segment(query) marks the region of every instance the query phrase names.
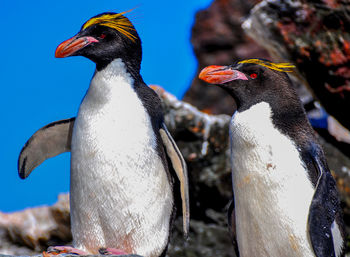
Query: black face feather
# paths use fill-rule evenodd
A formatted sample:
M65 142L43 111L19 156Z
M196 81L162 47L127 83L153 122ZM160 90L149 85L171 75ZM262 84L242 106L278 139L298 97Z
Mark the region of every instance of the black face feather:
M78 33L77 37L91 36L97 39L98 41L87 46L77 51L72 55L79 56L83 56L91 60L96 63L98 71L107 66L110 62L117 58L121 58L126 65L135 67L139 71L142 58L141 40L138 36L136 31L131 32L137 37L133 41L123 35L118 31L114 29L105 26L97 25L93 25Z
M247 78L247 80L243 80L239 79L228 82L227 83L219 84L219 86L226 90L235 100L239 111L243 111L260 102L268 102L271 106L276 105L281 107L292 103L299 104L299 98L297 96L289 78L285 73L277 71L255 64L238 64L230 67L231 69L241 71Z
M136 30L130 21L126 17L121 14L111 13L102 13L90 19L84 24L79 32L72 38L59 45L56 51L56 57L79 56L83 56L91 60L96 63L97 70L101 70L106 67L109 63L118 58L121 58L126 65L131 74L139 74L142 57L141 41Z

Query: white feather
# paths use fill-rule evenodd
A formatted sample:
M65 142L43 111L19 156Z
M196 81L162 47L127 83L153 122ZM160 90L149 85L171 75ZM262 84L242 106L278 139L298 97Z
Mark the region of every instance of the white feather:
M343 247L343 238L340 231L338 224L334 221L332 224L331 229L333 240L334 247L336 256L339 257L341 255Z
M107 66L104 70L96 72L91 82L90 87L80 107L73 131L71 169L71 195L72 229L74 244L77 248L96 254L99 248L103 247L118 248L130 253L136 253L147 257L160 255L168 241L169 225L173 202L172 191L163 164L156 151L156 141L149 116L133 88L133 80L127 71L121 59L117 59Z
M268 103L262 102L241 113L237 112L232 118L230 126L230 133L232 157L233 181L235 204L237 239L241 257L266 256L270 257L293 256L314 256L307 230L307 221L310 205L314 192L313 188L295 145L293 141L274 127L271 117L271 109Z

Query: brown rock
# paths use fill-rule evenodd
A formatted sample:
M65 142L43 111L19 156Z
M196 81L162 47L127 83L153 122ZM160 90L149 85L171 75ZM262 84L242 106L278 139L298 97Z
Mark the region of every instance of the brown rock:
M349 1L334 0L330 1L322 0L311 1L303 0L293 1L289 0L279 1L281 0L268 1L264 0L252 9L249 19L243 25L245 31L269 51L275 60L292 62L296 64L299 71L301 81L304 81L328 112L347 128L350 129L350 120L347 112L350 108L350 18L350 6Z
M46 249L50 245L54 245L71 242L69 209L69 199L68 195L61 194L57 203L51 207L43 206L45 207L30 208L21 212L9 213L11 214L0 213L0 233L2 237L0 240L0 252L4 253L20 255L37 253ZM25 246L26 248L20 246Z
M265 50L244 34L241 25L243 18L248 14L250 10L259 0L215 0L208 9L197 12L195 23L192 29L192 35L191 40L198 62L198 72L207 65L229 65L240 59L256 57L267 58L269 56ZM209 86L195 77L190 88L185 95L184 100L189 103L208 113L217 114L223 113L231 115L235 109L235 105L233 99L226 94L222 89L213 86Z

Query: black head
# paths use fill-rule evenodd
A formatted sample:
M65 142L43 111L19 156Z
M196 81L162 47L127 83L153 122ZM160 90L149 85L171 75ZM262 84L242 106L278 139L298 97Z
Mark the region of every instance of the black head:
M299 100L297 96L290 80L286 73L295 66L286 63L278 64L272 63L268 61L257 59L248 59L229 66L208 66L201 71L199 78L209 83L218 85L227 91L236 101L238 110L244 110L255 104L263 101L267 102L271 105L279 106L284 103L290 104L295 100L297 105L299 104Z
M65 41L58 46L56 50L55 56L61 58L71 56L84 56L96 63L98 71L107 66L110 62L117 58L121 58L128 65L139 70L141 62L142 56L141 41L134 27L127 17L123 16L124 13L103 13L93 17L84 23L80 31L73 37Z

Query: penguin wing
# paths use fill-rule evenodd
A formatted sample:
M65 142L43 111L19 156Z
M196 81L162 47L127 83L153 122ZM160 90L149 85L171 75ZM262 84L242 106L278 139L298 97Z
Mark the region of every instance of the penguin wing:
M342 224L338 222L341 218L341 212L339 198L335 181L330 172L326 164L320 160L317 156L313 156L313 163L319 175L315 190L315 192L310 206L308 220L308 227L311 243L316 256L319 257L335 257L339 255L341 251L343 240L340 230L342 228Z
M30 173L38 166L47 159L58 155L65 152L70 151L71 147L71 143L72 133L75 118L67 119L53 122L45 126L34 133L31 137L25 144L20 153L18 161L18 168L19 176L23 179L29 176Z
M236 227L235 212L235 208L234 199L232 199L229 205L228 212L228 226L229 232L234 249L235 253L237 257L239 256L239 252L237 240Z
M189 195L188 182L187 167L185 161L174 140L167 129L166 125L163 122L159 131L168 156L169 156L170 160L180 182L181 197L182 201L183 223L183 228L185 236L187 238L189 227L189 219L190 215L189 208Z

